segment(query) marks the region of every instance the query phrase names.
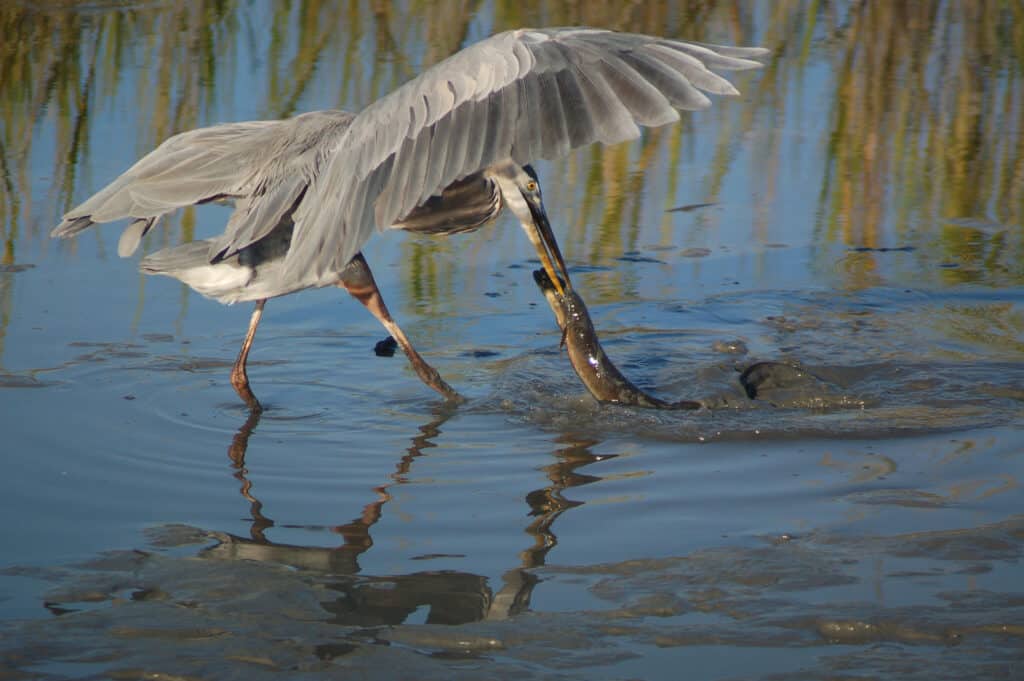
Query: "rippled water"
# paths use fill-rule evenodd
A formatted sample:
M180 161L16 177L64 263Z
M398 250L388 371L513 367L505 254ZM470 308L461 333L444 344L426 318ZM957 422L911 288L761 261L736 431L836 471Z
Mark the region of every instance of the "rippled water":
M553 678L621 679L1018 678L1024 673L1022 438L1024 300L1019 169L1021 62L967 27L1021 26L983 4L935 3L928 20L869 4L820 13L810 4L744 6L738 18L715 3L651 4L651 15L628 17L597 2L581 17L562 7L513 16L487 3L458 32L452 9L361 8L349 17L318 3L256 7L194 3L177 9L154 5L0 9L0 17L39 27L35 52L46 56L63 39L93 71L46 59L60 77L51 90L4 86L5 253L0 274L0 677L23 678ZM116 258L116 228L58 244L45 237L63 209L99 188L172 129L337 105L354 108L470 39L522 24L586 23L774 48L769 69L736 79L745 95L634 143L539 166L548 211L609 356L636 382L664 399L702 399L711 407L692 414L598 405L587 395L558 346L559 332L529 273L536 265L518 227L507 220L476 234L443 241L391 235L374 238L365 252L396 318L424 354L469 401L452 408L421 384L402 358L373 355L384 330L341 290L312 291L269 302L250 363L250 378L267 411L256 419L237 401L227 378L251 309L216 305ZM986 64L966 105L939 94L920 118L894 125L904 89L933 77L941 57ZM749 399L739 382L740 370L758 361L796 362L820 381L815 400ZM148 249L217 231L226 213L211 206L155 235ZM927 68L892 47L883 27L909 26ZM884 58L896 65L868 87L848 65ZM908 128L948 144L916 148L897 133ZM956 119L977 124L970 145L958 146ZM86 94L87 112L59 93L66 86ZM961 55L940 40L964 33ZM8 74L20 53L0 50ZM878 89L891 106L871 105Z

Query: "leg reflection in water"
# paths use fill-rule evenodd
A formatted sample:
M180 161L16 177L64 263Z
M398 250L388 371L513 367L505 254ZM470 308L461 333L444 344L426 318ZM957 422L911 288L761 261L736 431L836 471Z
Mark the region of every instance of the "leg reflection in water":
M596 482L602 478L580 473L577 469L609 457L595 456L589 449L596 443L565 436L559 439L565 446L555 451L556 461L543 469L550 484L525 495L533 519L524 531L532 537L532 545L519 553L519 565L502 574L502 586L494 593L485 576L449 570L417 572L405 575L375 576L363 575L357 558L373 546L371 528L382 519L385 504L392 500L391 486L405 484L416 459L425 455L442 433L441 427L455 413L452 405L442 405L427 424L423 425L385 483L372 488L374 498L353 521L330 528L342 537L342 545L332 548L275 543L266 534L276 523L263 512L263 503L256 497L245 459L248 445L260 422L262 412L253 409L230 442L228 456L243 497L250 504L249 538L215 532L219 543L203 551L203 556L212 559L238 559L283 564L306 571L326 588L340 595L321 604L337 624L367 626L404 623L415 611L429 609L425 622L437 624L458 624L476 621L505 619L529 608L532 591L538 580L529 570L544 565L547 553L558 544L551 526L562 513L583 503L563 496L566 489Z
M597 456L589 450L598 441L578 439L564 434L558 441L566 446L555 451L556 461L543 469L551 484L526 494L526 501L530 508L530 516L535 518L524 530L533 537L533 545L520 553L521 566L508 571L502 575L503 585L493 600L486 619L493 620L505 619L529 608L529 597L538 579L527 570L545 565L546 555L559 543L552 529L555 520L567 510L580 506L583 502L568 499L562 494L565 490L599 481L600 477L577 473L576 469L603 460L612 458L616 455Z
M247 419L235 434L228 449L228 455L232 466L235 470L234 477L241 483L240 494L250 502L251 525L249 530L252 541L263 543L269 543L265 535L265 530L273 526L274 522L262 514L262 503L251 494L252 483L246 476L248 471L245 467L245 456L248 446L249 439L259 422L262 414L262 409L251 409Z

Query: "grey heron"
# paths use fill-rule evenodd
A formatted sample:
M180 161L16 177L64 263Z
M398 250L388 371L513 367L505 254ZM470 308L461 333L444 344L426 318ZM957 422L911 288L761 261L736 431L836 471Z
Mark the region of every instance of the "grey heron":
M446 235L478 229L507 207L516 215L555 287L573 290L567 269L546 214L537 177L529 162L563 156L573 149L596 142L611 144L639 137L639 126L662 126L679 120L679 110L701 110L711 104L703 92L737 96L738 90L714 71L756 68L767 49L700 44L643 35L577 27L507 30L463 49L356 113L335 110L310 112L281 120L228 123L184 132L171 137L82 204L67 212L51 236L68 238L97 223L131 219L118 244L119 256L128 257L162 216L182 207L216 201L233 201L235 206L222 235L156 251L140 261L143 273L173 276L203 295L227 303L255 300L255 309L230 377L234 389L251 408L261 408L247 380L246 361L267 299L312 287L339 285L366 306L396 340L423 381L448 399L459 396L419 354L389 313L361 250L373 232L398 229Z

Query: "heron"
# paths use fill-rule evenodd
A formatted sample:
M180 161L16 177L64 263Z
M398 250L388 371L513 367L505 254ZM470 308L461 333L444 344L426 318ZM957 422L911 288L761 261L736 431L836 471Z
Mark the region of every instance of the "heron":
M399 230L444 235L473 231L493 221L506 207L516 216L559 294L573 287L548 217L532 161L554 159L591 143L615 144L639 137L641 127L663 126L679 120L679 111L706 109L711 103L705 93L738 96L736 88L717 72L758 68L765 48L712 45L584 27L507 30L460 50L356 113L339 110L314 111L283 119L225 123L180 133L167 139L112 182L63 216L51 236L67 239L98 223L130 219L117 244L120 257L133 255L145 234L165 215L183 207L214 202L234 202L223 234L159 250L141 259L141 272L175 277L202 295L225 303L256 302L248 328L231 372L232 387L251 409L261 409L248 380L247 361L267 299L314 287L340 286L364 305L396 341L423 382L450 401L461 397L417 351L390 314L361 249L375 231Z

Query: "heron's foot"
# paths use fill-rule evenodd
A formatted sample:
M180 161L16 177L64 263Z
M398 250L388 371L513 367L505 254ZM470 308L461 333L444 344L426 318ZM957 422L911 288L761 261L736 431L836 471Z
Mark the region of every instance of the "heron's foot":
M441 378L440 374L432 367L421 360L422 364L412 361L411 363L423 382L443 396L448 401L455 404L460 404L464 403L468 400L460 394Z
M455 404L461 404L467 401L440 376L439 372L426 362L418 352L409 344L407 340L403 337L399 344L403 349L410 364L424 384L436 391L450 403Z
M231 384L238 395L246 404L252 412L257 414L263 412L263 407L255 396L250 387L247 375L244 369L237 366L232 370L231 377Z
M430 365L410 346L406 350L407 357L411 365L423 382L440 394L448 401L455 404L460 404L468 401L456 391L440 376L439 372Z

